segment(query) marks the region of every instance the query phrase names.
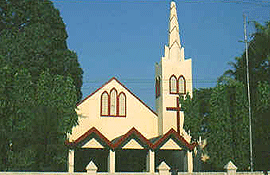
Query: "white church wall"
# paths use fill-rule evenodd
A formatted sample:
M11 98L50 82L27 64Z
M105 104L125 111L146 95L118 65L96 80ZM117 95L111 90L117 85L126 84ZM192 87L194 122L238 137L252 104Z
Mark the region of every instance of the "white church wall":
M133 95L125 88L114 79L100 89L87 99L80 104L77 111L79 116L78 123L80 124L73 128L72 133L69 138L69 141L73 141L89 130L90 128L94 127L100 131L104 136L111 140L119 136L124 134L134 127L143 134L146 138L150 138L158 136L157 121L157 117L155 113L154 113ZM126 117L119 117L101 116L100 109L101 111L101 95L105 90L109 93L112 88L116 88L118 95L120 92L124 92L126 96Z
M163 78L162 85L163 98L162 103L163 103L162 108L163 114L162 112L163 120L163 133L165 133L172 128L176 130L177 130L177 125L176 112L174 111L168 111L167 112L166 107L176 107L176 100L179 95L177 94L170 94L169 78L174 74L177 78L181 75L183 75L186 81L186 92L189 92L192 97L192 64L191 59L180 61L171 60L167 58L163 58L162 61L162 80ZM183 112L180 112L180 131L183 127L184 121L184 116Z

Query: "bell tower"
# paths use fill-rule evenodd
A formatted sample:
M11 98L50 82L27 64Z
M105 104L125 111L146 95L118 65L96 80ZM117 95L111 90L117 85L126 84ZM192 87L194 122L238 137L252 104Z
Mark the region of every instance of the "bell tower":
M184 122L184 114L181 110L181 105L178 100L179 96L185 96L188 92L192 97L192 64L191 59L185 59L184 53L184 49L181 45L179 33L179 27L176 6L175 2L171 2L170 10L169 29L168 46L165 45L164 57L162 57L159 63L156 63L155 67L156 101L155 99L156 110L158 114L158 127L160 135L164 134L172 128L177 131L188 140L190 140L189 135L185 132L183 128Z

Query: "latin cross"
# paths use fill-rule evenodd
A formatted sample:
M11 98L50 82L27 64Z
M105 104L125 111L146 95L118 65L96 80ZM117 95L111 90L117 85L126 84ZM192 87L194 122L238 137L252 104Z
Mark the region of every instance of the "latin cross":
M181 108L179 102L179 97L177 97L176 102L176 107L166 107L166 110L169 111L176 111L177 117L177 131L180 135L180 114Z

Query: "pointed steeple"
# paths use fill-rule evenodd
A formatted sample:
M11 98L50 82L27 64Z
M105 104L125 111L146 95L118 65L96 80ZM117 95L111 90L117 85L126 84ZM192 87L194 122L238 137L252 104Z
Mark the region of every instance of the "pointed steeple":
M169 47L171 48L172 44L173 45L176 41L177 43L181 48L180 40L179 31L179 27L177 15L176 6L175 2L171 2L170 16L169 33Z
M181 49L181 45L179 33L179 27L177 13L176 6L175 2L172 1L171 3L170 12L169 29L169 43L170 55L170 59L180 60L181 61L184 59L183 56Z

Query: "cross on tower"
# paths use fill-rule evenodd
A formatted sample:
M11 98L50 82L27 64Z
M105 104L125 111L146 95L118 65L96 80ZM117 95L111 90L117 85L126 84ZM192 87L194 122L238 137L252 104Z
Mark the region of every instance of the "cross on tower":
M176 102L176 107L166 107L166 110L169 111L176 111L177 113L177 133L180 134L180 114L181 108L179 102L179 97L177 97Z

